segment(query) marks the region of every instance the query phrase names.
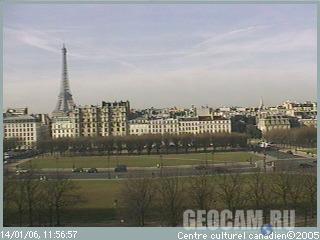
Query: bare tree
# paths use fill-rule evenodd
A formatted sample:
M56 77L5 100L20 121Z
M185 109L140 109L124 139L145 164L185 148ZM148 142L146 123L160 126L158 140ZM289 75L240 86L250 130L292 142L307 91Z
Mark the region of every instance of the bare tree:
M267 190L269 186L268 185L266 181L265 175L260 172L256 172L258 173L253 174L253 178L248 184L248 193L250 200L254 203L255 209L260 209L265 206L265 205L268 201L269 195L270 194Z
M19 180L20 179L14 178L11 183L14 189L15 189L13 198L13 202L16 208L18 216L18 224L19 226L23 226L23 220L25 213L27 209L27 204L26 197L25 186L24 182Z
M310 174L311 175L308 174L304 175L304 179L303 183L305 196L307 200L308 209L307 210L309 209L311 218L313 218L316 207L317 195L317 177Z
M164 224L173 227L178 225L181 220L181 218L184 206L184 190L183 185L179 177L171 177L169 178L161 178L159 184L158 189L159 197L158 201L160 209L161 219Z
M22 208L22 202L24 201L19 201L20 199L18 196L17 191L19 191L19 188L14 180L10 179L6 176L4 177L3 194L3 201L4 221L4 225L7 226L9 225L9 219L10 213L15 205L15 202L20 203ZM20 213L19 211L19 216L22 215L22 210ZM21 222L22 225L22 219L20 222Z
M145 226L145 219L151 206L152 201L154 197L155 190L154 187L154 182L150 179L144 178L142 179L131 179L126 181L121 191L121 205L123 206L124 214L129 218L127 219L132 219L134 223L138 224L138 226Z
M190 180L189 196L190 195L194 205L197 209L205 210L209 210L212 205L214 198L215 193L214 190L214 186L210 180L210 177L206 174L205 173L195 177L192 177Z
M271 182L269 180L268 176L261 172L256 172L258 173L253 174L253 178L248 182L248 186L247 193L249 200L253 205L256 210L258 210L262 209L264 213L265 221L267 224L269 215L268 214L272 208L273 204L275 203L276 199L272 194L270 187Z
M288 206L290 193L291 183L291 175L285 172L280 172L282 173L276 174L274 176L272 186L272 192L279 196L282 202L283 206Z
M218 195L223 202L224 202L227 208L233 212L234 215L236 209L239 208L243 207L247 199L245 198L243 186L244 180L241 176L240 174L231 174L225 173L221 175L221 178L218 184Z
M40 196L39 195L39 181L34 179L34 170L31 168L28 173L26 173L22 181L24 186L26 197L27 209L28 213L29 225L32 226L34 225L34 210L38 200Z
M77 192L78 187L77 186L74 182L68 179L65 179L60 176L57 176L57 178L46 182L46 190L47 194L48 204L49 213L51 213L50 219L52 220L54 215L56 223L56 227L61 225L61 214L63 210L64 209L68 206L73 206L81 201L80 195Z

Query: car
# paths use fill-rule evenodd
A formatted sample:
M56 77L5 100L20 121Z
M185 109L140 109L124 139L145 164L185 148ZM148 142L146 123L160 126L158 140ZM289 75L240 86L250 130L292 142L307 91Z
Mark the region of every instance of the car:
M119 165L113 170L116 172L127 172L127 166L125 165Z
M73 167L72 172L84 172L83 168L74 168Z
M198 170L206 170L207 168L207 166L203 165L202 165L195 166L195 169Z
M301 163L299 166L302 168L312 168L313 166L313 165L306 163Z
M43 175L42 177L41 175L39 179L42 181L46 181L47 179L47 177Z
M27 169L19 169L17 170L16 171L16 175L24 174L29 172L29 170Z
M98 170L95 168L89 168L91 169L87 169L86 172L89 173L98 173Z

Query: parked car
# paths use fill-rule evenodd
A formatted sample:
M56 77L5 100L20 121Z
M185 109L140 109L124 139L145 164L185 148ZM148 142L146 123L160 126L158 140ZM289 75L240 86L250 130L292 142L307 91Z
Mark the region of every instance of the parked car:
M42 177L41 175L39 179L42 181L46 181L47 179L47 177L43 175Z
M195 166L195 169L198 170L206 170L207 168L207 166L203 165L199 165Z
M17 170L16 171L16 175L24 174L29 172L29 170L27 169L19 169Z
M89 173L98 173L98 170L95 168L89 168L91 169L87 169L86 172Z
M84 172L83 168L74 168L73 167L72 172Z
M119 165L113 170L116 172L127 172L127 166L125 165Z

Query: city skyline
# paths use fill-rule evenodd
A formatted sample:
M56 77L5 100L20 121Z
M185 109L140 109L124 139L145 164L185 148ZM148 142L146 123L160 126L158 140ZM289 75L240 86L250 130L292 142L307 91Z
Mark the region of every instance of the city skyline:
M187 106L191 105L216 107L223 106L258 106L261 95L266 105L276 105L288 99L299 101L316 100L316 7L310 4L300 5L253 5L236 4L232 6L211 4L207 5L87 5L34 5L12 4L5 7L4 24L4 107L19 107L28 106L33 112L51 112L55 105L61 79L61 46L64 41L68 50L68 64L71 89L76 105L99 104L104 100L111 101L129 100L132 104L132 108ZM232 15L232 21L228 18L228 14ZM224 16L220 12L229 13ZM88 24L87 19L93 20Z

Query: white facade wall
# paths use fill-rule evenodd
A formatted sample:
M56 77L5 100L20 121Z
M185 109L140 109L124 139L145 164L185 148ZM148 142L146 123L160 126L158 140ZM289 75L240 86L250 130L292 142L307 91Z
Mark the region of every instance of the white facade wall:
M75 137L77 136L76 131L75 122L73 118L69 117L58 117L60 118L56 118L52 124L51 133L52 131L52 137L53 139L60 138L71 137Z
M180 125L179 132L180 134L187 133L193 134L212 133L230 133L231 131L231 120L227 119L225 120L219 120L199 121L182 121L178 124Z
M197 120L191 120L185 121L187 120L169 119L159 119L157 120L134 120L130 121L129 126L130 130L130 134L134 135L151 134L183 134L187 133L191 134L212 133L217 133L221 132L230 133L231 131L231 120L227 119L219 120L201 121Z
M4 138L7 139L14 138L19 140L21 144L21 149L29 149L34 147L37 142L44 136L48 134L46 131L48 131L48 127L44 125L38 120L31 116L24 115L24 116L11 117L5 118L3 123L4 129Z

